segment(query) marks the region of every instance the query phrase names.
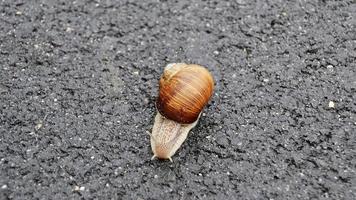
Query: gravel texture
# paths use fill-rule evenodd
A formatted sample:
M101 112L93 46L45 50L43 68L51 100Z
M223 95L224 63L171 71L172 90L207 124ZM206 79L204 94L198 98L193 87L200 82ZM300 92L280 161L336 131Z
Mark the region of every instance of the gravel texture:
M278 1L220 0L178 1L89 0L85 1L57 0L1 0L0 8L0 199L356 199L356 0L335 1L323 0ZM215 93L200 120L171 162L150 159L152 155L147 131L151 131L156 110L154 102L157 96L158 80L166 64L176 62L198 63L205 66L213 73L216 83Z

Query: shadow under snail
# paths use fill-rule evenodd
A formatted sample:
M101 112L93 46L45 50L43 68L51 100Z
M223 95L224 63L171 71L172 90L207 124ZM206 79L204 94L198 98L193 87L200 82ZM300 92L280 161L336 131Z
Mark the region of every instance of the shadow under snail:
M157 114L155 118L151 135L151 147L154 154L152 158L167 159L172 160L171 158L179 148L187 137L189 132L197 123L204 107L208 102L213 93L214 83L213 77L207 69L199 65L180 63L173 63L167 65L159 82L159 95L156 102Z

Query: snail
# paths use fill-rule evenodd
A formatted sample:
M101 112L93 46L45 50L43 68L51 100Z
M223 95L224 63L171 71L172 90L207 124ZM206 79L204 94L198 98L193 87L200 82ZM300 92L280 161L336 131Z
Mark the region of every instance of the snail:
M195 127L200 117L202 111L212 95L214 87L214 81L212 76L208 70L204 67L196 64L173 63L167 65L159 82L159 94L156 103L157 113L155 117L152 132L150 135L151 145L154 156L151 158L168 159L172 162L171 158L179 148L185 140L190 130Z

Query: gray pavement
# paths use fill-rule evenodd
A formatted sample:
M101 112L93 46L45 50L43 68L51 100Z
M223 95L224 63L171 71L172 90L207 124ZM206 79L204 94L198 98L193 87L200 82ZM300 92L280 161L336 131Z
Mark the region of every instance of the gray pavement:
M92 0L88 1L4 0L0 2L0 199L356 199L356 58L356 0L337 1L250 1L246 0L226 1L174 1ZM206 66L215 78L215 93L200 120L171 162L150 159L152 155L148 133L153 125L159 78L165 65L174 62L194 63Z

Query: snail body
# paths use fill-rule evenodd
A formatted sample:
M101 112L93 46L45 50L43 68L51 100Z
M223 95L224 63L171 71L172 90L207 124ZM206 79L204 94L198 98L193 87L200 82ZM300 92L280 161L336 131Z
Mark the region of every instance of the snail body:
M154 124L151 136L151 145L154 156L152 158L168 159L172 161L171 157L172 157L186 139L190 130L197 124L198 120L190 124L181 124L169 119L164 117L158 112L155 118Z
M159 82L159 95L156 104L157 111L151 136L151 147L154 155L153 158L168 159L172 161L171 157L172 157L186 139L189 132L197 123L203 109L208 102L213 93L214 83L213 79L209 71L204 67L197 65L181 63L174 63L167 65Z

